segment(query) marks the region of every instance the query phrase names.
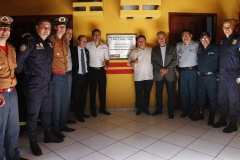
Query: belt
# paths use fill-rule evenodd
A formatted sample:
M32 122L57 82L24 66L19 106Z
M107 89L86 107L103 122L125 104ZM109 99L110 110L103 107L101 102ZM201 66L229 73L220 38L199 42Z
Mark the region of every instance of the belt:
M66 72L66 74L71 74L72 72L73 71L70 71Z
M94 69L99 70L105 67L90 67L90 69Z
M66 74L68 72L58 71L51 71L55 74Z
M193 67L178 67L182 70L196 70L198 68L195 66L191 66Z
M10 92L14 90L15 87L12 87L8 88L0 89L0 93Z
M197 70L198 75L205 76L213 74L217 73L215 72L217 71L209 72L198 72Z

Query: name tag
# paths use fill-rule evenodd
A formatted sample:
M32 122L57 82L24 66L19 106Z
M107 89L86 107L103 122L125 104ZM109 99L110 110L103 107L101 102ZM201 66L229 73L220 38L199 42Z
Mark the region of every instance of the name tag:
M208 55L214 55L214 52L208 52Z

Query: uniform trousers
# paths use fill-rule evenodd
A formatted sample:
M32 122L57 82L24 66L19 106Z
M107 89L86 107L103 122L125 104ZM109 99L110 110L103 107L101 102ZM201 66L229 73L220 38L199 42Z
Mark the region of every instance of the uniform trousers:
M164 84L166 85L167 92L168 96L168 112L169 114L173 114L175 107L175 81L169 82L166 78L164 75L161 81L155 81L156 87L156 108L161 110L163 109L162 98L164 96L162 96Z
M149 105L150 93L152 88L153 82L153 80L145 80L141 81L135 81L135 85L136 101L136 108L144 111L148 110Z
M195 114L197 101L197 71L195 70L188 70L180 69L180 89L182 105L183 113L190 115L191 115Z
M106 106L106 86L107 80L106 75L106 71L103 66L98 69L92 67L91 66L89 70L89 74L90 92L90 108L91 112L96 112L96 91L98 86L98 92L99 96L100 106L99 110L105 110Z
M6 160L18 160L20 159L20 155L17 149L18 149L18 145L19 127L19 123L18 106L18 102L17 93L15 89L13 91L6 93L1 93L4 97L5 101L5 105L1 107L0 108L0 160L4 160L4 151L5 149L5 154Z
M52 127L53 131L58 132L59 132L61 128L66 128L66 124L68 117L68 110L69 106L68 101L69 103L68 92L69 92L68 87L68 74L53 74L52 78L53 86L53 101L52 120Z
M68 76L68 112L67 117L68 115L67 120L69 118L69 114L71 105L71 101L72 87L72 73L69 73Z
M234 78L230 78L232 79L224 80L220 79L219 81L218 94L218 102L220 106L220 111L223 116L227 116L229 111L229 102L232 109L230 113L230 117L235 118L236 118L240 117L240 85L236 83L236 79Z
M211 74L213 75L201 76L203 75L198 75L197 84L197 94L198 104L198 108L204 109L206 102L206 97L208 96L209 101L210 105L210 111L211 113L215 113L217 108L217 98L218 84L217 79L215 74Z
M82 118L84 111L86 103L87 92L88 88L88 73L87 73L83 75L81 74L77 74L73 75L73 100L74 110L77 118Z

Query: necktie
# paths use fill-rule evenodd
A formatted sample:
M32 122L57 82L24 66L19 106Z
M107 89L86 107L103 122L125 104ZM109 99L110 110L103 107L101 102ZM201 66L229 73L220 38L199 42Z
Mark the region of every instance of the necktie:
M84 53L82 48L81 51L81 64L82 70L82 74L85 74L86 72L85 66Z

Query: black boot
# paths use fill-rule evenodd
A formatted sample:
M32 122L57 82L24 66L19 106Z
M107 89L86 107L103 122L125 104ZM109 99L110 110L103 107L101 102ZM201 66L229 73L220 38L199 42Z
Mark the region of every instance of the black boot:
M199 108L198 111L197 115L195 117L196 122L198 120L204 120L203 112L202 108Z
M61 138L54 136L54 135L51 130L50 128L45 130L44 131L44 143L48 143L52 142L57 143L63 142L63 138Z
M232 118L227 127L223 129L223 132L226 133L231 133L238 130L237 123L237 118Z
M209 114L208 123L209 126L213 126L214 124L215 113L214 112L210 112Z
M227 123L226 116L221 115L221 116L218 121L218 122L212 125L214 128L219 128L223 126L227 126Z
M30 148L32 152L35 156L39 156L43 154L42 153L41 149L38 144L37 141L36 136L29 136L30 144Z

